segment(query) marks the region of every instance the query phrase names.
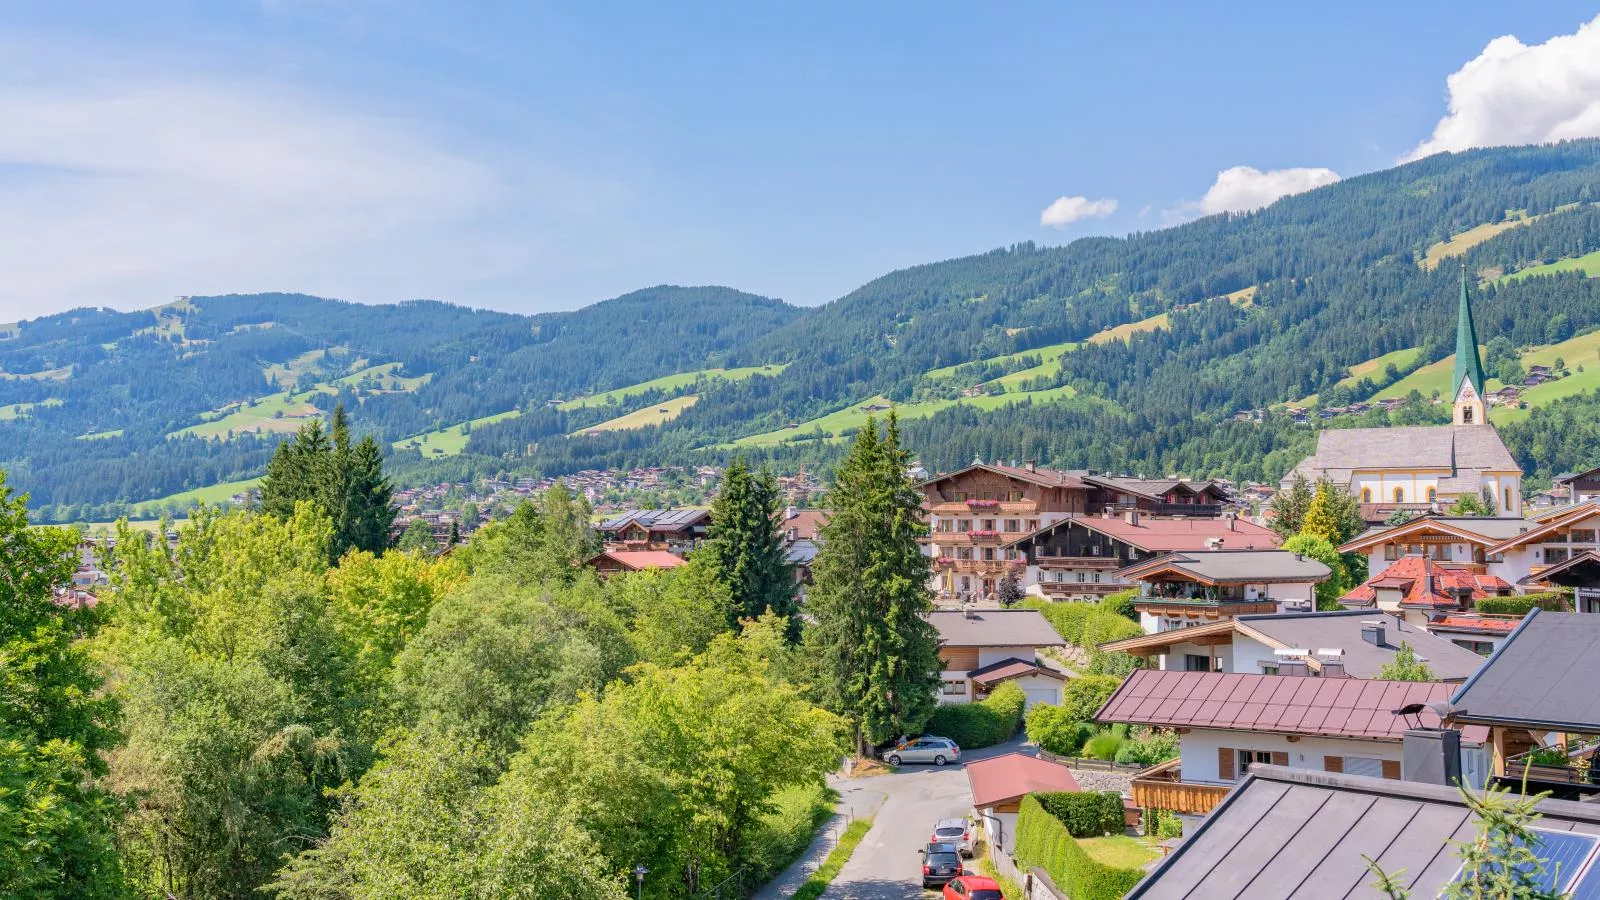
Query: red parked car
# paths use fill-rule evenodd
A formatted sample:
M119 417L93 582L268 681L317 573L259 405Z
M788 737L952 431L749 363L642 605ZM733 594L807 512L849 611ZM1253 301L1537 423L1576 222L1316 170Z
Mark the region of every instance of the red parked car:
M946 883L942 896L943 900L1005 900L999 885L991 878L975 875L964 875Z

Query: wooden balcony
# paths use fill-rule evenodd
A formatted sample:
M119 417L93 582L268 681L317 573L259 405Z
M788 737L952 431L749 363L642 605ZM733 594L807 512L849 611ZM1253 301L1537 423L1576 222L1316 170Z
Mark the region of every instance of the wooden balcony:
M1039 586L1043 594L1048 597L1065 596L1083 594L1107 595L1127 589L1130 585L1124 583L1092 582L1086 582L1066 581L1062 582L1040 581Z
M1131 794L1135 805L1145 809L1154 808L1192 815L1205 815L1215 808L1233 788L1229 785L1185 783L1180 780L1181 759L1174 759L1147 769L1134 776L1131 781Z
M1056 569L1087 569L1114 570L1122 567L1121 561L1114 557L1050 557L1040 556L1033 562L1043 569L1051 570Z
M952 561L947 565L941 564L936 561L936 568L962 573L988 574L999 575L1004 573L1008 567L1021 574L1023 567L1022 561L992 560L963 560L957 559Z

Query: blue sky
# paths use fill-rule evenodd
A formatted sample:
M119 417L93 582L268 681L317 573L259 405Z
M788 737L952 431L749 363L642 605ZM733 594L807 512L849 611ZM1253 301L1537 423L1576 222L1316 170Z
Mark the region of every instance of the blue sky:
M152 1L144 4L10 3L0 33L0 320L82 306L149 307L177 295L288 289L375 303L421 296L515 311L569 309L653 283L724 284L805 304L824 303L889 270L1027 240L1049 243L1152 228L1386 166L1417 151L1600 133L1600 28L1594 3L1346 3L1333 14L1285 4L827 4L577 4L528 10L502 4L280 0L232 4Z

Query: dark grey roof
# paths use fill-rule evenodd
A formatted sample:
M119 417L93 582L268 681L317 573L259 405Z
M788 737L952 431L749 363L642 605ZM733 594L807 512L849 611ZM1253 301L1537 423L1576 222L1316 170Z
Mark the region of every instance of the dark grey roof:
M1496 542L1514 537L1523 532L1535 527L1535 523L1519 517L1499 516L1487 517L1434 515L1423 515L1399 525L1371 528L1352 540L1361 540L1387 532L1431 522L1437 523L1475 534Z
M1480 655L1392 616L1364 610L1336 611L1238 616L1239 623L1264 634L1287 647L1308 649L1314 653L1323 648L1343 650L1342 659L1347 673L1356 678L1375 678L1384 665L1392 661L1402 642L1409 644L1420 658L1426 661L1439 681L1462 681L1474 674L1485 660ZM1383 646L1375 645L1362 639L1362 622L1380 620L1385 624Z
M1600 691L1595 688L1600 669L1600 615L1532 610L1480 668L1451 698L1454 719L1461 722L1502 723L1586 733L1600 733Z
M637 523L649 529L658 530L678 530L696 524L709 515L705 509L685 509L647 510L634 510L606 520L599 525L599 529L607 531L619 530L630 523Z
M1493 427L1486 425L1442 425L1372 428L1330 429L1319 434L1316 452L1293 470L1312 480L1324 477L1346 484L1355 470L1447 468L1458 478L1481 471L1503 471L1520 472L1520 468Z
M927 616L938 632L941 644L949 646L1062 646L1066 643L1039 611L1030 609L1020 610L981 609L968 612L961 611L936 611Z
M1284 550L1218 550L1174 553L1129 566L1124 572L1140 569L1154 569L1169 566L1214 582L1270 583L1321 581L1332 575L1325 563Z
M785 547L785 560L791 564L810 564L818 554L818 545L810 540L801 539L792 542Z
M1437 897L1461 868L1454 843L1474 836L1476 825L1455 787L1441 786L1256 764L1245 779L1173 853L1161 860L1128 898L1186 898L1190 900L1313 898L1378 897L1364 854L1407 885L1413 897ZM1535 827L1550 831L1600 834L1600 805L1546 799L1537 806L1543 816Z

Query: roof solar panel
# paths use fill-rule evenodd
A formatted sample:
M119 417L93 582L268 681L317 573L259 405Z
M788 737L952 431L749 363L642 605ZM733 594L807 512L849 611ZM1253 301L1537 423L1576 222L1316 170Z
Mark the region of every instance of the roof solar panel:
M1600 882L1595 881L1595 872L1585 872L1585 864L1600 845L1600 838L1594 835L1533 829L1536 839L1535 853L1544 863L1543 870L1533 880L1543 890L1573 891L1571 900L1589 899L1600 900ZM1574 885L1581 874L1584 885ZM1463 879L1464 871L1456 876L1456 882Z

